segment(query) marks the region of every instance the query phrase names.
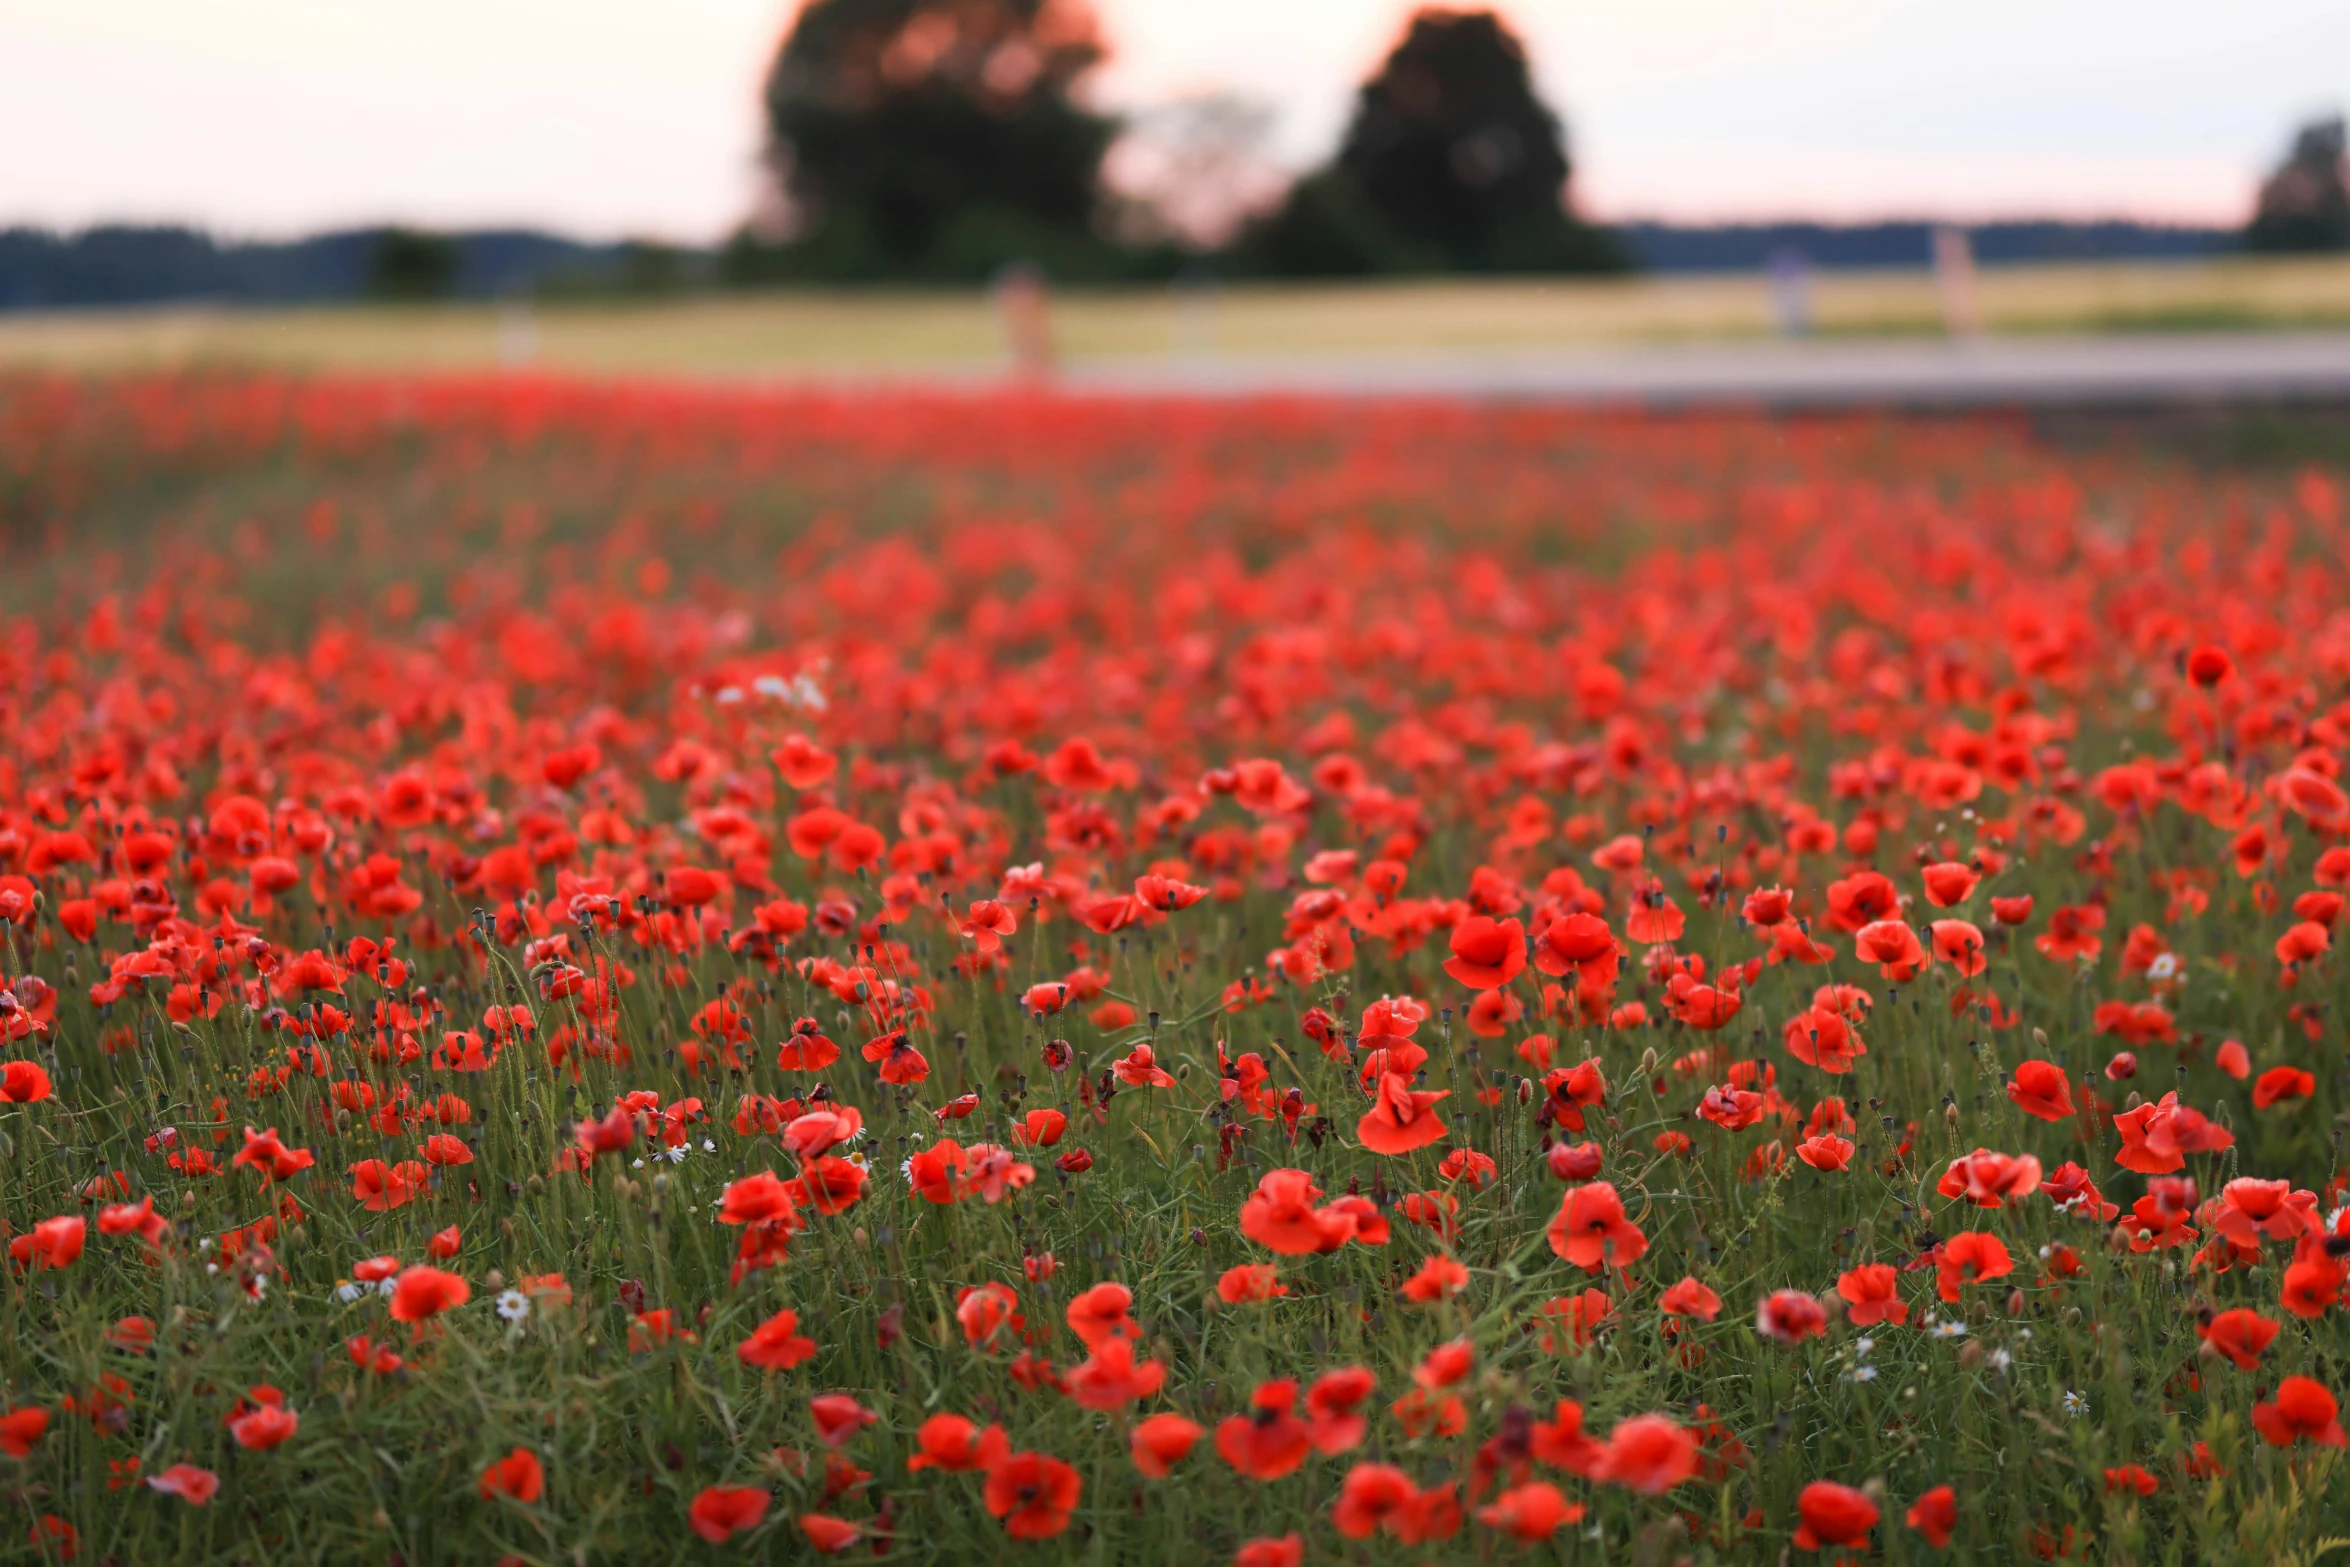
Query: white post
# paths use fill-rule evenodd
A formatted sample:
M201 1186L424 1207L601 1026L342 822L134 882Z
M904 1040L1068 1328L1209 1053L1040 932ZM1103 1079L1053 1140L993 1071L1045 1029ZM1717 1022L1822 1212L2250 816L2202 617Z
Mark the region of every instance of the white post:
M1005 268L998 276L994 292L1016 379L1038 383L1051 379L1057 363L1051 327L1048 292L1042 272L1031 264L1017 263Z
M1966 233L1954 225L1937 226L1933 236L1933 265L1947 334L1955 340L1965 341L1980 337L1983 329L1974 260Z

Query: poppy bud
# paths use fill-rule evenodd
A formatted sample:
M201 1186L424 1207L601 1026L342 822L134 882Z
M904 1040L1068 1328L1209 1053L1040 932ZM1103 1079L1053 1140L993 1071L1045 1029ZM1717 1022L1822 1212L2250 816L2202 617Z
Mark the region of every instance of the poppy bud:
M2008 1316L2013 1317L2021 1317L2024 1313L2026 1302L2022 1291L2018 1288L2011 1290L2008 1300Z

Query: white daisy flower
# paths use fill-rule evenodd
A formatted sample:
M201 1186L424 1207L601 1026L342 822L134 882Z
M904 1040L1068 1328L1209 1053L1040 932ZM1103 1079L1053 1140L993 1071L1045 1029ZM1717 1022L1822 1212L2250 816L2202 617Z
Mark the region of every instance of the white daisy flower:
M2085 1393L2067 1390L2062 1397L2062 1405L2067 1415L2073 1418L2077 1418L2087 1415L2090 1410L2090 1401Z
M518 1324L527 1318L531 1310L531 1303L526 1294L519 1289L509 1288L498 1295L495 1300L495 1308L498 1315L509 1324Z

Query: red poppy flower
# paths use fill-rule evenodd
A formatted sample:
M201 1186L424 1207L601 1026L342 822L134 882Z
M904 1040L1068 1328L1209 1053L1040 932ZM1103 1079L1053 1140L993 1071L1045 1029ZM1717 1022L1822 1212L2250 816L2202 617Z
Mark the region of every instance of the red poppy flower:
M1279 1281L1277 1268L1270 1264L1240 1264L1229 1269L1220 1277L1217 1288L1218 1296L1228 1304L1237 1304L1263 1302L1289 1293L1287 1286Z
M1588 1272L1627 1267L1647 1252L1646 1234L1626 1217L1619 1193L1610 1182L1594 1182L1568 1190L1548 1227L1546 1236L1554 1253Z
M207 1505L219 1491L220 1481L215 1472L183 1462L176 1463L157 1473L146 1477L145 1484L160 1494L176 1496L189 1505L199 1507Z
M1806 1164L1825 1172L1844 1172L1855 1150L1855 1144L1844 1138L1831 1133L1809 1137L1795 1147L1795 1154Z
M18 1266L48 1269L67 1268L82 1256L86 1242L86 1221L77 1215L66 1215L38 1221L28 1234L13 1238L9 1244L11 1258Z
M1855 1326L1867 1326L1882 1322L1906 1324L1909 1307L1900 1300L1896 1287L1897 1272L1890 1264L1865 1264L1841 1273L1836 1292L1847 1304L1846 1318Z
M1228 1417L1217 1425L1215 1441L1218 1453L1236 1471L1247 1478L1269 1482L1293 1473L1313 1451L1311 1430L1292 1413L1297 1394L1297 1382L1284 1378L1261 1383L1251 1394L1251 1413Z
M1924 867L1921 874L1928 901L1937 908L1949 908L1965 902L1971 895L1980 879L1979 873L1969 866L1953 862L1941 862Z
M427 1320L470 1299L471 1287L462 1277L421 1263L403 1270L395 1280L391 1298L390 1314L395 1321L415 1323Z
M1077 1469L1060 1460L1037 1452L1019 1452L1006 1459L989 1472L982 1497L989 1513L1002 1521L1007 1534L1013 1539L1032 1540L1051 1538L1065 1531L1083 1488Z
M1417 1488L1401 1468L1382 1463L1358 1463L1347 1473L1332 1511L1333 1525L1344 1538L1357 1539L1368 1538L1416 1497Z
M1763 1336L1782 1343L1794 1344L1826 1332L1826 1313L1817 1298L1804 1291L1788 1289L1774 1292L1757 1303L1757 1331Z
M544 1486L544 1471L540 1459L530 1449L517 1446L505 1457L492 1462L480 1473L477 1490L484 1500L503 1497L527 1504L539 1502Z
M257 1386L250 1389L224 1422L232 1437L240 1447L260 1452L280 1446L295 1435L299 1425L299 1415L284 1406L283 1394L275 1387Z
M29 1407L12 1410L0 1415L0 1452L11 1458L23 1459L29 1456L35 1443L46 1433L52 1415L46 1408Z
M1926 1539L1928 1543L1938 1549L1946 1549L1957 1527L1958 1519L1955 1489L1944 1484L1921 1494L1904 1516L1908 1526Z
M1523 924L1515 918L1500 920L1481 915L1471 915L1454 928L1449 942L1452 955L1443 964L1444 971L1462 985L1473 990L1490 990L1508 984L1527 964L1527 942Z
M943 1412L926 1419L914 1434L918 1451L906 1461L908 1473L933 1468L946 1472L987 1471L1010 1456L1009 1442L1001 1425L991 1424L983 1429L964 1416Z
M1723 1305L1718 1294L1690 1275L1682 1279L1663 1292L1659 1299L1659 1310L1667 1316L1691 1316L1710 1323L1717 1318Z
M1963 1197L1977 1206L2000 1209L2010 1197L2019 1199L2038 1189L2042 1176L2039 1160L2031 1155L2014 1156L1980 1148L1953 1160L1936 1186L1940 1195L1953 1198Z
M1309 1422L1309 1438L1317 1451L1329 1455L1349 1450L1361 1443L1368 1430L1368 1421L1360 1409L1376 1390L1376 1379L1370 1371L1359 1367L1346 1367L1324 1373L1307 1389L1306 1404Z
M1698 1469L1700 1444L1698 1433L1662 1414L1631 1417L1615 1425L1591 1472L1593 1478L1647 1495L1662 1495L1690 1479Z
M1878 1506L1860 1491L1834 1482L1816 1481L1805 1486L1798 1496L1799 1525L1792 1540L1798 1549L1815 1550L1828 1546L1864 1546L1881 1515Z
M2307 1070L2281 1065L2262 1073L2254 1083L2253 1102L2256 1109L2267 1109L2280 1102L2310 1097L2315 1094L2316 1082L2315 1075Z
M2250 1309L2234 1308L2217 1314L2198 1325L2198 1334L2206 1346L2244 1370L2255 1369L2282 1326Z
M1063 1392L1082 1407L1098 1411L1115 1411L1130 1403L1155 1396L1164 1384L1167 1368L1158 1360L1136 1361L1133 1340L1113 1334L1095 1345L1090 1358L1062 1373Z
M754 1487L711 1486L704 1489L695 1496L688 1509L688 1525L701 1538L713 1544L722 1544L736 1535L756 1529L764 1519L770 1500L769 1491Z
M838 1448L844 1445L866 1426L880 1419L877 1413L863 1406L853 1397L843 1394L825 1394L810 1398L809 1407L818 1437L827 1447Z
M2274 1400L2255 1404L2252 1414L2253 1423L2263 1438L2273 1446L2289 1447L2304 1439L2322 1446L2345 1447L2345 1431L2338 1418L2338 1404L2333 1394L2323 1385L2305 1376L2288 1376L2279 1383Z
M1299 1534L1292 1532L1277 1538L1254 1538L1243 1543L1235 1553L1232 1567L1301 1567L1305 1554L1304 1542Z
M1580 1503L1569 1503L1561 1492L1548 1482L1535 1481L1501 1492L1492 1503L1477 1510L1478 1521L1529 1544L1551 1538L1561 1526L1579 1521L1588 1510Z
M1390 1072L1381 1076L1373 1108L1358 1123L1358 1136L1365 1149L1393 1157L1444 1139L1448 1128L1433 1111L1433 1106L1448 1096L1450 1090L1414 1091L1402 1075Z
M1453 1258L1439 1254L1431 1257L1408 1279L1399 1287L1399 1293L1407 1300L1422 1303L1430 1303L1448 1299L1465 1289L1471 1280L1468 1269Z
M27 1061L10 1061L0 1066L0 1101L22 1104L37 1103L50 1097L53 1088L46 1072L39 1064Z
M2009 1099L2028 1115L2047 1121L2062 1121L2075 1113L2065 1072L2053 1063L2042 1060L2029 1059L2019 1064L2006 1089Z
M2013 1273L2013 1262L2003 1242L1996 1235L1968 1230L1943 1243L1938 1261L1938 1292L1943 1302L1958 1302L1962 1286L1998 1279Z
M811 1358L818 1349L813 1340L798 1333L797 1311L785 1307L764 1320L736 1349L737 1356L744 1364L771 1370L789 1369Z
M1130 1453L1136 1469L1148 1479L1163 1479L1187 1456L1205 1431L1198 1424L1177 1414L1162 1413L1137 1422L1130 1437Z
M1585 1142L1577 1144L1555 1143L1546 1151L1545 1162L1551 1174L1563 1181L1572 1182L1589 1181L1598 1175L1603 1165L1604 1153L1597 1143Z

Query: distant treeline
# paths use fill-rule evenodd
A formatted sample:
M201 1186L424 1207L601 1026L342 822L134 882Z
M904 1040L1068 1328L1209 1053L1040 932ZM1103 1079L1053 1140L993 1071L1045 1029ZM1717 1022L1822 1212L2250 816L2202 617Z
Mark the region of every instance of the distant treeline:
M1657 272L1747 271L1770 266L1782 253L1793 253L1813 267L1843 269L1918 267L1929 264L1934 224L1924 220L1843 225L1795 223L1696 226L1643 222L1620 225L1612 232L1639 266ZM1989 265L2076 261L2196 258L2241 250L2244 242L2242 229L2164 226L2122 221L2081 222L2028 220L1987 223L1966 228L1975 260Z
M532 230L486 230L427 237L381 228L342 231L281 242L225 242L189 228L118 226L65 235L29 228L0 230L0 309L27 310L205 301L250 304L329 303L373 297L654 294L726 283L719 253L640 244L592 244ZM1788 251L1817 268L1899 268L1927 264L1933 224L1913 221L1852 225L1802 223L1710 226L1638 222L1611 231L1637 268L1658 273L1758 271ZM2083 260L2194 258L2242 249L2242 230L2103 222L2030 221L1985 224L1968 230L1978 260L1990 265ZM1210 269L1243 276L1246 269L1227 263Z
M626 247L588 244L532 230L486 230L447 235L418 235L378 228L339 231L279 242L228 242L183 226L105 226L66 235L31 227L0 230L0 309L26 310L204 301L262 304L327 303L378 295L418 294L487 297L507 291L539 288L562 279L606 277L618 283L625 269Z

